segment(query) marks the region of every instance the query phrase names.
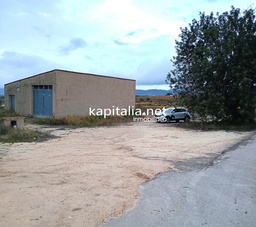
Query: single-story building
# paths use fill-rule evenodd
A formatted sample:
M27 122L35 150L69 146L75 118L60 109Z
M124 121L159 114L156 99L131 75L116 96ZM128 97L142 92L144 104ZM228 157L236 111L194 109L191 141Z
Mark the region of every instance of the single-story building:
M6 84L5 85L5 108L9 110L14 111L23 116L48 117L59 117L75 115L81 116L90 115L92 109L109 109L113 110L114 108L127 109L135 105L135 90L136 80L128 79L99 75L55 69L51 71L46 72Z

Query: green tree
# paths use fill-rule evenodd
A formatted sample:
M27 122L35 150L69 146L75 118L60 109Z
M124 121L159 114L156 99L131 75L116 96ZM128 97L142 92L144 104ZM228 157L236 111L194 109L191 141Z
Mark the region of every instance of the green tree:
M235 122L255 121L256 95L256 34L255 9L248 9L241 13L239 9L232 6L230 12L227 12L207 15L204 13L199 13L200 19L198 20L193 19L188 27L181 28L180 41L176 41L176 49L177 55L171 60L173 64L173 69L168 73L166 82L183 92L179 95L180 102L187 106L193 112L197 112L204 120L207 116L211 116L215 120L225 120Z
M4 104L4 96L0 96L0 106Z

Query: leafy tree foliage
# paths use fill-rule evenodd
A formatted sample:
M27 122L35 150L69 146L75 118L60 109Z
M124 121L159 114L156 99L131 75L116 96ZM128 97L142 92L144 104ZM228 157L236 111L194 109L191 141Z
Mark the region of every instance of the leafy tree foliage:
M4 105L4 96L0 96L0 107L3 103Z
M166 82L178 89L183 91L179 96L181 103L189 108L192 112L194 111L204 119L209 116L216 120L227 120L233 122L255 121L256 95L256 32L255 9L248 9L241 13L239 9L232 6L230 12L227 12L207 15L204 13L199 13L200 19L198 20L193 19L189 26L181 29L180 41L176 41L176 49L177 55L172 59L174 69L169 72L167 76Z

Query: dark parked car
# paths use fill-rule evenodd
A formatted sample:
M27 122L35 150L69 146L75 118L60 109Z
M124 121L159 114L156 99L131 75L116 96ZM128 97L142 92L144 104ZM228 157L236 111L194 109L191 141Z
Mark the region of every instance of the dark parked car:
M155 115L155 118L157 122L169 122L173 121L180 122L178 121L182 120L186 122L189 122L191 118L191 116L187 109L185 108L177 108L171 107L173 108L168 108L163 110L162 112Z

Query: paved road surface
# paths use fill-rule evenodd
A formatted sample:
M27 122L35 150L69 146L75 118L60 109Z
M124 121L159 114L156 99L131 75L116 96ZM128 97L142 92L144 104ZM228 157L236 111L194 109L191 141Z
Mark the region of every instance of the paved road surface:
M173 172L169 172L162 174L154 180L141 186L141 190L142 194L135 207L122 216L108 220L102 227L181 227L195 227L202 226L225 227L233 226L240 227L256 227L256 136L254 138L242 144L234 150L230 150L215 160L213 165L200 170L196 169L191 171Z

